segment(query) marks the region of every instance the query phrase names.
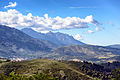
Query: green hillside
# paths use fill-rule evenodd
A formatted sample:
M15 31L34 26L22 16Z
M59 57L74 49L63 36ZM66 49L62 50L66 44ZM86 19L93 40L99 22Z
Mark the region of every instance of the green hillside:
M60 80L94 80L93 78L89 76L84 74L76 69L78 69L78 68L74 66L74 67L69 65L69 64L64 63L59 61L50 60L46 59L38 59L34 60L25 61L17 62L10 62L3 65L1 65L0 69L0 73L6 74L7 75L14 71L17 74L27 76L37 74L43 73L52 75L54 77L59 77Z
M106 63L98 64L92 63L85 61L81 62L75 61L60 61L45 59L33 59L35 60L19 61L11 61L1 62L0 65L0 80L120 80L120 62Z

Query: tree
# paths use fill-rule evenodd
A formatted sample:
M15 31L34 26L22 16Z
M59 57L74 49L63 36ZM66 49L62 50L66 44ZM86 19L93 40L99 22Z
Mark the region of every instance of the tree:
M114 75L114 80L120 80L120 69L116 68L118 69L112 71L113 77Z

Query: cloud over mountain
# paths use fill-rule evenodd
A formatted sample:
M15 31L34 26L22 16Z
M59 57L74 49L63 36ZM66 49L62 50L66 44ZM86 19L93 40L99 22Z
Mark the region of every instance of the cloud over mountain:
M35 30L41 31L52 30L66 29L81 28L87 28L89 27L88 24L99 25L100 23L96 20L94 19L92 15L88 16L84 19L82 19L78 17L69 17L63 18L58 16L53 18L49 17L48 14L45 14L44 17L34 16L30 13L29 13L26 15L24 15L18 11L14 9L10 9L6 12L0 11L0 24L9 26L14 27L30 27L34 29Z
M74 37L74 39L78 40L82 40L83 38L80 34L76 34Z

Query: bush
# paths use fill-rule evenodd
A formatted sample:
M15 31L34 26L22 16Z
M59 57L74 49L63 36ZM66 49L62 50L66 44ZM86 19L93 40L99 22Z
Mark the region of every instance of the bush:
M30 76L26 76L15 74L15 72L12 72L7 76L3 74L0 74L0 80L59 80L59 78L57 77L53 77L50 75L42 73L38 74L35 74Z

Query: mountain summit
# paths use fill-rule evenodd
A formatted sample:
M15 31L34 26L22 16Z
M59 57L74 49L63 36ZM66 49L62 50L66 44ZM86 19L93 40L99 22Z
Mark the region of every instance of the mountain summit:
M49 32L45 34L43 33L37 32L30 28L25 28L20 31L22 31L32 37L39 39L47 40L60 46L70 45L77 44L79 45L84 44L84 43L74 39L73 37L68 35L69 34L65 34L58 32L57 33Z

